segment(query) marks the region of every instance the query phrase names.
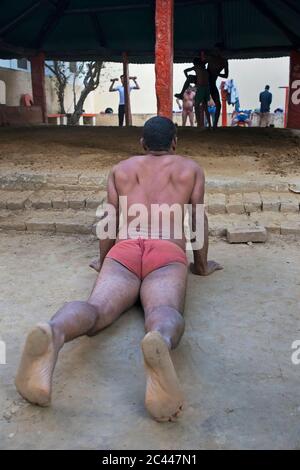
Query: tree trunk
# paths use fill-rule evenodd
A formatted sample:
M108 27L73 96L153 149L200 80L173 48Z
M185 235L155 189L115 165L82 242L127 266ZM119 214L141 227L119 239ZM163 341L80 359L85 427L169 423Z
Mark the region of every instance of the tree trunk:
M70 118L69 123L71 125L77 125L81 116L83 113L83 109L84 103L89 93L93 91L99 86L101 69L102 69L103 63L102 61L98 61L92 62L87 63L87 71L83 83L84 87L77 102L74 106L74 111Z

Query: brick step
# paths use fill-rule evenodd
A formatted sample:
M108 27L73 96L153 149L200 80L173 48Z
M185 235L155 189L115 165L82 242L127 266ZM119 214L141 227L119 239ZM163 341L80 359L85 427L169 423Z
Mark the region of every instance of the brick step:
M106 199L106 192L102 191L74 191L54 190L50 191L45 190L31 191L16 191L0 190L0 209L14 210L37 209L54 209L58 210L71 209L75 210L96 209Z
M95 209L106 200L106 191L75 191L53 190L22 191L0 190L0 209L6 209L11 211L18 210L62 210L71 209L81 211ZM208 213L212 215L225 214L247 214L263 212L299 213L300 203L300 194L288 192L281 193L279 192L253 192L249 193L224 194L220 193L206 193L205 202Z
M210 193L206 195L205 202L209 214L215 215L218 214L249 214L259 212L266 212L299 213L300 207L300 194L297 194L289 192L253 192L251 193L245 193L227 194L218 193L212 194Z
M95 224L97 220L96 214L94 210L80 210L67 209L62 211L54 210L35 210L30 209L16 211L0 210L0 230L4 231L13 230L19 231L82 234L95 234ZM243 214L221 214L209 216L209 233L213 236L225 236L228 229L236 227L264 227L270 233L275 233L284 235L289 234L300 236L300 214L294 213L284 213L262 212L249 215Z
M16 169L15 173L8 170L0 175L0 189L23 190L36 190L40 189L55 190L75 190L73 191L105 190L107 182L108 170L96 171L90 174L88 170L84 173L36 173L28 172ZM246 193L267 191L274 192L288 192L290 183L299 183L299 181L286 181L279 177L275 178L267 177L256 179L252 175L252 179L240 177L241 178L215 177L206 177L206 192L230 194L246 192Z

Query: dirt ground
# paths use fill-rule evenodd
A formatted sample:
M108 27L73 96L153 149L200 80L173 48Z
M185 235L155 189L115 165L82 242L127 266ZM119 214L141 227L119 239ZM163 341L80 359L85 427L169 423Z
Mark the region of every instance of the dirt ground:
M61 354L54 378L53 404L51 408L43 409L28 404L20 398L14 388L13 381L25 334L37 321L46 320L66 301L86 298L95 278L95 273L87 267L88 261L96 254L97 244L88 238L4 233L0 235L0 338L7 344L7 365L0 365L0 449L234 449L300 449L300 393L299 380L300 366L291 364L292 342L300 337L299 311L300 273L300 241L276 238L265 245L229 245L222 241L212 241L209 255L225 265L225 270L205 279L190 275L185 315L186 332L179 347L173 355L186 398L186 406L181 419L176 423L159 424L150 419L144 409L143 402L145 380L139 343L143 335L143 316L138 306L125 314L112 326L93 338L84 337L66 345Z
M108 169L114 164L127 157L141 152L139 141L142 132L141 128L124 128L94 127L90 128L84 127L69 128L61 127L32 127L28 128L0 128L0 172L17 170L59 172L98 171ZM277 129L247 129L233 128L219 129L215 132L204 130L185 128L178 128L178 153L192 157L204 166L208 176L220 175L233 177L248 174L285 176L289 174L300 175L300 138L289 130Z

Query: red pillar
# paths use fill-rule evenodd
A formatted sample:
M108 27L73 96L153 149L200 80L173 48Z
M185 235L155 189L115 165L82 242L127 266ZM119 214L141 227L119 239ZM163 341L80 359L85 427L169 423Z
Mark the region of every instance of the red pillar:
M292 51L290 58L290 90L289 97L288 114L287 127L291 128L300 129L300 52L296 51Z
M155 24L156 28L155 59L156 88L157 104L157 114L172 119L173 103L173 34L174 12L174 0L156 0Z
M31 71L32 89L33 99L34 105L40 106L42 110L43 122L46 123L47 121L46 97L45 86L45 75L44 56L43 52L38 54L30 59L31 65Z
M130 86L128 60L128 56L126 52L124 52L123 55L123 67L124 83L125 103L125 120L126 126L131 126L132 124L131 104L130 101Z
M221 84L221 91L222 109L222 127L227 127L227 92L224 88L226 82L224 80Z

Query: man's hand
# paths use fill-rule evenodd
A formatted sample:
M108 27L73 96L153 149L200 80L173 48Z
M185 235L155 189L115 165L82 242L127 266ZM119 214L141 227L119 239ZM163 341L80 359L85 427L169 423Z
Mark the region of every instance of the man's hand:
M216 262L212 260L207 262L207 266L206 269L200 268L202 269L197 268L194 263L190 263L190 269L193 274L201 276L207 276L218 270L222 270L223 268L223 266Z
M92 261L89 265L89 267L90 267L98 272L100 272L101 266L100 262L100 258L97 258L93 260Z
M110 80L113 84L115 82L118 81L118 78L114 78Z
M138 80L137 79L137 77L135 76L131 77L128 78L134 81Z

